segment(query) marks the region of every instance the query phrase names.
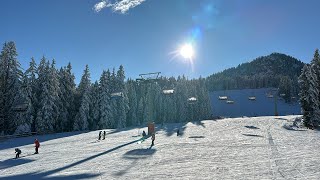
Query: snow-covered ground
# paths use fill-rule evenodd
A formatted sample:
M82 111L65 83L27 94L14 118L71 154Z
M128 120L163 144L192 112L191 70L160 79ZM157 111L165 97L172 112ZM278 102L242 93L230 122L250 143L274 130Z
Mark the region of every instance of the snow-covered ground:
M36 155L30 155L34 152L33 143L34 137L18 138L0 142L0 179L138 179L309 179L320 179L320 140L318 131L301 129L297 130L288 130L282 127L285 123L289 123L295 116L269 117L264 117L224 119L215 121L209 120L196 123L176 124L167 124L165 129L158 129L156 136L155 146L149 149L151 142L150 138L141 143L136 141L141 137L136 137L144 129L126 129L122 131L107 130L107 139L97 142L98 131L83 133L71 133L37 136L41 143L40 154ZM23 151L21 159L14 160L14 147L18 147ZM178 126L183 135L178 138L175 133Z

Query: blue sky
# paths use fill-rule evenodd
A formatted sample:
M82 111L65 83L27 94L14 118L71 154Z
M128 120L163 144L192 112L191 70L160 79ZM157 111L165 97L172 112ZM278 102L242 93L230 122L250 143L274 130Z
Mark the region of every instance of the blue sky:
M285 53L295 57L305 62L310 62L315 49L320 47L320 25L319 21L320 13L320 1L314 0L270 0L266 1L260 0L122 0L117 3L112 0L105 1L97 0L28 0L22 1L0 0L0 15L1 19L0 32L0 43L2 44L6 41L15 41L23 68L27 68L31 57L35 57L38 63L43 54L50 59L55 59L58 67L67 65L70 60L78 83L86 63L91 71L92 80L97 80L103 69L118 67L121 63L125 68L127 77L135 78L141 73L160 71L166 76L175 76L183 74L189 77L207 76L215 72L252 60L257 57L275 52ZM192 69L189 62L180 57L173 58L173 52L186 42L192 42L195 49L195 55ZM94 7L102 2L105 6L98 13Z

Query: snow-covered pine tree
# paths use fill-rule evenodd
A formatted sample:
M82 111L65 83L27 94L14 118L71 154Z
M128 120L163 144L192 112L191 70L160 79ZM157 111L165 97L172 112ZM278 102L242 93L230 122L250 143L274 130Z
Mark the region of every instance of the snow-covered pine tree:
M52 104L53 112L54 130L56 132L60 132L63 130L61 126L60 118L59 117L60 109L62 102L60 97L61 93L59 78L59 72L56 68L55 65L56 63L54 59L53 58L49 71L49 82L50 92L52 97L53 105Z
M36 128L37 132L42 133L53 132L56 130L57 124L58 114L58 110L57 101L59 101L58 97L59 91L59 85L57 72L54 65L54 61L50 67L50 62L46 60L45 56L41 60L38 70L39 70L38 86L39 88L39 108L37 113L36 124Z
M311 112L310 123L309 125L313 127L318 125L319 124L320 114L319 106L320 104L318 96L319 96L318 85L319 87L317 76L314 68L312 64L311 67L309 67L306 75L307 79L308 84L309 82L308 96L307 96L311 106Z
M72 68L71 63L68 63L67 67L61 68L59 72L60 98L61 99L60 106L59 120L60 124L59 125L61 130L64 131L71 131L73 128L75 112L75 104L74 99L76 88L75 81L74 83L75 78L72 72Z
M110 122L111 123L110 126L112 128L117 128L118 122L118 116L117 111L118 113L117 106L117 102L112 100L111 102L110 100L110 109L111 109L110 111L112 115L112 118ZM114 67L110 75L110 81L109 85L110 94L116 92L117 90L117 80L115 68Z
M75 104L76 114L77 114L81 105L81 100L83 95L86 90L90 85L91 84L90 81L90 77L89 68L87 64L84 71L84 72L82 76L79 84L77 88L76 87L75 98Z
M308 96L310 95L308 94L309 86L310 86L308 81L307 74L310 68L308 64L305 64L303 68L298 80L299 86L300 91L299 94L300 99L299 99L303 116L304 118L304 124L305 126L309 126L310 125L311 113L311 105Z
M186 84L186 80L184 76L181 79L180 75L177 80L177 86L175 91L176 95L177 113L177 119L181 122L185 122L187 119L187 104L188 106L187 100L188 98L187 93L188 95Z
M90 115L90 105L91 101L90 92L90 87L88 87L88 88L84 93L81 100L81 105L77 114L75 118L74 127L73 127L75 131L80 131L87 130L89 129Z
M37 93L39 90L38 91L37 80L38 76L37 69L37 65L34 59L35 58L31 58L31 62L29 63L29 67L26 71L25 73L28 78L28 85L30 92L29 97L31 101L32 112L31 121L31 131L33 132L35 131L35 127L38 107L38 100Z
M136 90L135 83L134 81L129 79L126 84L128 92L129 106L129 111L127 117L127 126L138 125L139 123L137 115L138 105L137 94Z
M88 130L88 121L90 121L90 108L91 100L90 93L91 85L90 74L88 65L86 65L85 69L83 74L78 88L77 91L79 106L79 108L74 121L73 129L76 130Z
M200 120L202 120L210 117L211 113L211 105L209 95L209 93L206 88L205 83L205 79L200 77L198 80L198 84L199 84L197 92L198 96L199 108L199 116Z
M138 106L137 111L138 124L136 125L141 125L144 121L143 117L144 111L144 98L142 97L141 96L138 102Z
M126 127L127 112L129 111L129 101L125 84L125 75L124 68L121 64L117 72L116 79L116 91L118 92L122 92L123 96L122 98L114 99L118 102L116 102L117 106L117 114L118 120L117 118L118 124L117 122L117 127L120 128Z
M92 84L91 93L91 106L89 107L90 109L90 117L92 118L90 122L89 123L89 129L92 130L96 130L102 128L99 124L100 119L100 115L99 100L100 89L98 81L94 81L96 82Z
M17 53L16 48L14 42L8 42L3 44L4 45L0 55L0 104L1 102L0 109L0 134L6 134L13 133L16 127L14 121L15 121L16 113L14 110L14 106L15 106L14 102L17 102L19 96L19 89L21 85L22 72L19 61L17 59Z
M98 101L99 107L99 116L98 127L101 129L109 128L114 127L113 116L111 108L110 89L110 80L111 82L110 71L108 70L103 72L100 78L100 80L99 87L100 85L99 92L98 97L99 97Z
M24 107L25 105L26 107L26 109L18 113L16 113L16 116L15 127L17 127L15 130L15 134L28 133L32 132L31 131L31 127L33 119L34 119L33 114L34 110L31 99L32 97L32 91L30 80L25 73L22 80L22 84L20 89L19 90L19 96L18 98L21 104L22 102Z
M314 56L311 62L311 68L313 73L314 73L316 77L316 81L317 81L315 85L317 90L318 94L317 96L319 105L318 106L314 104L314 110L317 109L314 113L314 120L315 126L316 126L320 125L320 111L319 107L320 103L320 70L320 60L319 49L316 49L314 55Z

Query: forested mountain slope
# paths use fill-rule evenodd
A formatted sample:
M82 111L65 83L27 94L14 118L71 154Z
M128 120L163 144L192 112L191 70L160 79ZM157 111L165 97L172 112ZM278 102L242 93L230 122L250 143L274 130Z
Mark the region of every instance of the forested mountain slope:
M206 81L209 91L222 90L238 89L253 88L259 88L272 87L279 88L279 93L296 94L298 93L297 86L298 88L297 81L298 77L301 73L301 70L304 65L304 63L297 59L293 57L284 54L278 53L273 53L267 56L261 56L250 62L245 63L241 64L236 67L230 68L218 73L213 74L207 77Z

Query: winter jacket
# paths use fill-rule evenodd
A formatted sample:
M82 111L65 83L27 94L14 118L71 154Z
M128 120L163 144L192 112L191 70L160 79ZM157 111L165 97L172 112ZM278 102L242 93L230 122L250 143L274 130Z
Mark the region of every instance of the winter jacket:
M35 147L38 147L39 149L40 145L40 144L38 140L36 140L34 141Z

